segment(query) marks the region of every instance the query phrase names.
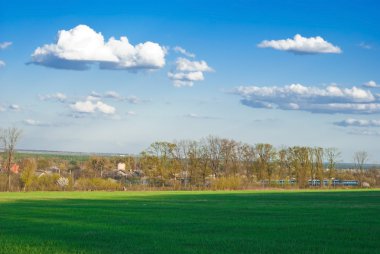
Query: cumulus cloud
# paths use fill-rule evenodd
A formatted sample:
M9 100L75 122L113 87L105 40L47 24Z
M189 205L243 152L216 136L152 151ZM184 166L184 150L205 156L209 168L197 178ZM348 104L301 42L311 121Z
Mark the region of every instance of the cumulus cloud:
M99 112L104 114L111 115L115 114L116 110L114 107L107 104L101 101L96 101L96 102L89 100L85 100L87 101L78 101L70 105L71 109L75 112L80 113L92 113Z
M135 45L131 44L127 37L123 36L118 39L112 37L106 42L102 34L95 31L87 25L79 25L67 31L65 30L59 30L56 43L43 45L35 50L32 55L32 59L31 63L59 69L66 69L85 70L90 68L92 64L99 64L100 69L117 69L126 70L157 69L162 68L165 64L165 56L166 52L165 48L156 43L149 41Z
M326 41L320 36L312 37L307 38L300 35L301 34L295 34L294 38L290 38L281 40L265 40L258 44L258 47L263 48L271 48L283 51L287 51L299 54L310 54L329 53L333 53L338 54L342 52L340 48Z
M193 86L195 81L200 81L204 80L204 72L210 72L214 70L204 61L191 61L187 59L183 58L178 58L176 62L176 72L168 72L168 76L172 81L174 86L178 87L182 87L186 86L190 87Z
M375 120L357 119L356 119L351 118L347 119L337 122L334 123L335 125L345 127L380 127L380 120Z
M64 94L59 92L54 94L39 95L39 99L45 101L50 100L57 101L62 103L66 102L67 98L68 97Z
M193 61L183 58L178 58L176 62L176 70L181 71L195 72L197 71L206 72L210 72L214 70L210 67L208 65L205 61Z
M188 57L194 58L195 56L195 54L189 52L183 48L178 46L177 46L173 48L174 52L182 54Z
M12 42L1 42L0 45L0 49L5 49L12 45Z
M372 81L369 81L362 85L365 87L372 88L376 88L380 87L380 85L378 85L375 81L371 80Z
M299 110L317 113L338 113L367 114L380 113L380 105L379 98L371 93L371 91L355 87L349 88L342 88L335 85L331 85L323 88L304 86L300 84L293 84L283 87L274 87L243 86L236 88L233 93L241 96L241 104L255 108L277 109L288 110Z

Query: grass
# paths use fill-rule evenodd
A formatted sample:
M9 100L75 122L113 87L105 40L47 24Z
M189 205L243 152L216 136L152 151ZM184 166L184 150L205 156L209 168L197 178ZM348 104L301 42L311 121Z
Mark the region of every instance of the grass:
M225 192L44 192L22 193L0 193L0 253L191 253L380 253L380 190L368 191L273 191L263 192L247 191Z

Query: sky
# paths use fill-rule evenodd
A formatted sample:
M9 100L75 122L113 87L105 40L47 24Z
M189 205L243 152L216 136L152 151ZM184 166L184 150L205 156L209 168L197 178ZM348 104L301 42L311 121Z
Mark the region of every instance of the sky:
M212 135L253 144L265 142L278 147L287 146L336 147L342 152L341 161L351 162L356 151L368 151L370 163L379 163L380 133L380 35L379 2L370 0L270 1L119 1L115 0L101 1L38 1L0 0L0 128L15 126L24 131L17 148L85 152L123 153L137 154L155 141L196 140Z

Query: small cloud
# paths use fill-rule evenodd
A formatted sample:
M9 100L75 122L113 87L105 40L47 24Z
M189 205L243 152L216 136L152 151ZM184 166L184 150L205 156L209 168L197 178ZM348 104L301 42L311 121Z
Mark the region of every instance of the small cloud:
M375 130L370 130L354 129L356 130L352 130L348 132L348 134L353 135L370 136L380 136L380 132Z
M0 68L2 68L6 66L6 63L4 61L0 60Z
M168 77L173 81L173 85L177 87L189 86L189 87L193 86L194 82L195 81L199 81L204 80L204 77L203 72L199 71L195 71L197 72L186 72L188 73L182 72L174 73L170 72L168 73Z
M0 43L0 49L5 49L12 45L12 42L4 42Z
M209 116L199 115L195 113L188 113L190 114L186 114L183 116L187 118L200 119L219 119L216 117Z
M25 125L34 126L44 127L51 126L51 124L40 122L42 121L38 121L33 119L25 119L23 122Z
M103 96L102 95L94 91L93 90L90 94L90 96L97 97L99 98Z
M354 119L350 118L348 119L347 119L337 122L334 123L335 125L343 127L380 127L380 120L372 120L358 119Z
M177 46L172 49L177 53L183 54L184 55L188 57L194 58L195 56L196 55L187 51L184 48Z
M128 110L127 115L131 116L135 116L136 114L137 113L133 111L129 111Z
M87 101L78 101L70 105L71 109L78 113L92 113L99 112L104 114L111 115L115 114L116 110L115 108L101 101L98 101L94 102L90 100L85 100Z
M129 95L126 99L129 103L134 104L138 104L142 102L142 101L139 97L132 95L130 97Z
M86 97L86 100L91 101L97 101L101 100L101 97L93 96L94 95L90 95Z
M121 100L124 98L116 92L114 91L107 91L104 96L106 98L110 98L114 99Z
M198 71L205 72L210 72L214 70L205 62L207 61L193 61L183 58L178 58L176 62L176 70L186 72L194 72Z
M372 46L364 42L361 42L358 46L364 49L368 49L366 50L372 49Z
M211 72L214 70L204 61L191 61L187 59L183 58L178 58L176 62L176 72L168 72L168 77L172 80L174 87L185 87L183 86L192 87L195 81L200 81L204 80L204 72Z
M21 109L19 105L15 104L11 104L11 106L10 104L8 108L13 111L20 111Z
M50 100L57 101L62 103L66 102L67 98L68 97L64 94L59 92L54 94L39 95L39 99L45 101Z
M320 36L312 37L307 38L300 35L301 34L296 34L291 40L291 38L279 40L265 40L258 44L257 46L261 48L272 48L276 50L287 51L292 52L298 54L323 54L330 53L339 54L343 51L338 47L326 41Z
M367 82L364 84L362 85L365 87L372 88L376 88L380 87L380 85L378 85L375 81L371 80L372 81Z

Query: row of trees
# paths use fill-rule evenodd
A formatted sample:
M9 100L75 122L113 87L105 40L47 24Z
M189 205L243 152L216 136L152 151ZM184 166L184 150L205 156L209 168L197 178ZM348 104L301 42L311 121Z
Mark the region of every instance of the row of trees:
M269 144L260 143L253 145L242 143L231 139L227 139L211 136L198 141L190 140L184 140L172 142L156 142L152 144L138 156L107 157L103 156L92 156L82 160L30 156L14 159L15 146L21 133L16 127L2 131L0 136L4 149L2 172L0 176L0 190L2 181L6 181L5 189L10 190L13 182L13 190L58 190L62 187L70 189L100 189L109 185L114 189L126 187L144 187L186 189L203 189L207 188L220 189L252 188L262 186L274 185L283 187L288 186L303 188L309 187L309 179L322 180L338 178L348 180L358 180L362 183L369 182L373 185L379 184L379 170L365 170L365 165L368 159L367 152L357 152L354 157L355 169L351 170L337 170L337 163L340 159L340 152L335 148L307 147L297 146L276 148ZM20 174L12 173L11 167L16 164L20 167ZM125 169L120 172L116 172L117 163L125 164ZM278 185L278 180L286 180Z
M155 185L161 184L163 186L169 182L175 182L180 178L183 185L207 187L217 179L239 179L247 186L252 186L257 183L270 184L275 180L295 180L299 188L307 188L309 179L320 180L342 177L352 179L366 180L364 166L368 159L367 153L363 152L356 153L354 158L357 170L349 171L337 171L336 165L340 158L340 153L337 148L305 147L297 146L276 148L270 144L261 143L254 145L250 145L233 140L210 136L199 141L185 140L171 143L167 142L155 142L145 151L141 155L138 165L150 179L154 180Z

